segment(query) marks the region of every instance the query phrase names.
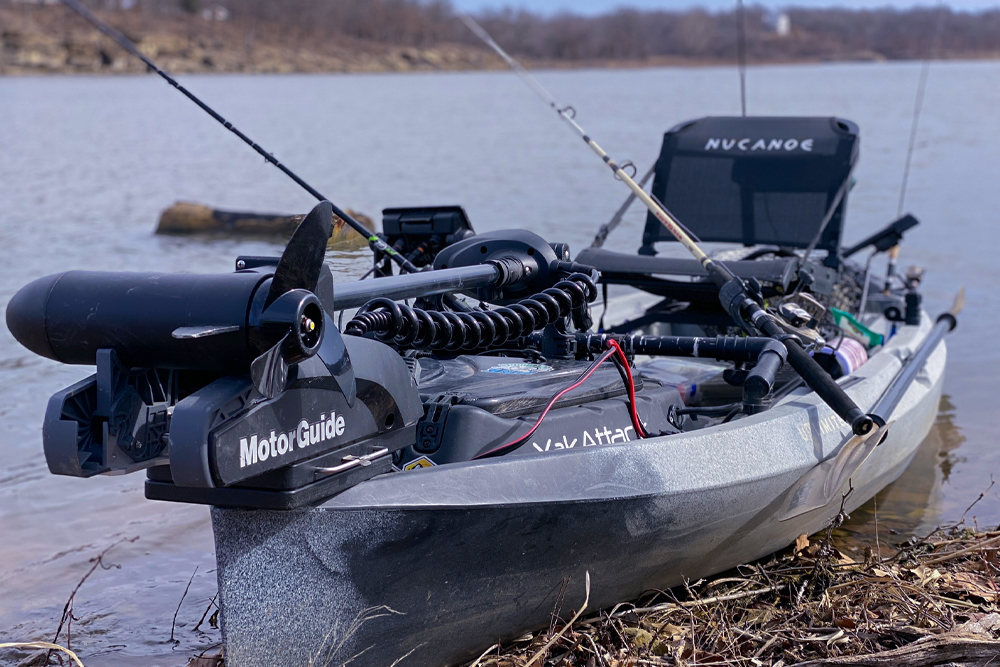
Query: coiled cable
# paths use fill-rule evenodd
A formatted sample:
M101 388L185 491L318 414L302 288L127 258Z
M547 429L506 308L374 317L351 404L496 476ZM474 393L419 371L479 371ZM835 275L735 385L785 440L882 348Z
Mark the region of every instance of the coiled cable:
M497 307L492 310L476 310L469 312L428 311L398 303L388 298L377 298L365 304L343 330L346 335L362 336L371 333L379 340L402 348L450 351L481 349L501 345L520 338L570 315L576 318L586 305L596 300L598 292L595 280L585 273L574 272L551 287L510 305Z

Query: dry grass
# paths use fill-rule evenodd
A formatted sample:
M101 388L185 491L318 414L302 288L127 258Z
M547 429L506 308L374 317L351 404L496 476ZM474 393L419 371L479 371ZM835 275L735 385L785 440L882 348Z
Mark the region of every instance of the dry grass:
M877 538L858 561L837 548L833 535L846 516L843 511L825 532L812 538L802 535L793 547L760 562L667 591L655 591L635 601L582 617L585 609L557 610L548 629L490 649L466 667L637 667L649 665L682 666L782 667L795 664L810 667L920 665L1000 666L1000 530L984 531L968 527L962 522L892 546ZM64 664L57 654L63 648L47 644L20 664ZM221 654L194 657L188 667L223 667ZM87 576L102 563L99 556ZM72 594L66 608L72 618ZM568 620L558 619L561 610Z
M662 591L579 620L552 642L552 631L526 636L508 645L493 648L467 667L523 667L527 664L567 667L619 667L647 665L723 665L751 667L792 665L923 665L959 663L965 667L1000 663L1000 614L996 613L1000 595L1000 531L982 532L957 525L890 547L884 544L866 548L863 560L858 562L837 549L831 538L833 528L813 540L801 535L795 546L760 563L668 591Z

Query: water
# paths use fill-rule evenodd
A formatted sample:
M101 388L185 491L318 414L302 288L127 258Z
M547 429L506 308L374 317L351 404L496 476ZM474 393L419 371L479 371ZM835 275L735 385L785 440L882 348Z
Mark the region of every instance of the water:
M596 159L509 73L186 77L185 82L327 196L371 215L388 206L461 203L479 231L525 226L580 250L627 194ZM159 238L151 233L159 212L177 200L193 200L222 208L302 213L312 206L309 196L155 77L0 79L0 304L35 277L68 269L228 272L236 254L278 253L280 245L258 241ZM33 357L0 330L0 641L52 638L65 600L97 554L120 539L139 539L114 546L103 561L121 568L97 569L76 595L73 645L93 665L179 665L220 638L207 622L193 630L215 593L213 547L207 508L144 501L141 476L81 480L49 476L41 453L40 424L50 394L90 373ZM929 82L906 207L924 222L905 241L900 263L926 265L925 301L932 314L945 308L960 284L967 287L967 304L959 328L949 339L949 365L941 416L910 469L877 499L881 539L930 529L939 522L956 519L1000 470L996 435L1000 422L991 391L998 370L997 217L1000 206L1000 116L1000 62L934 64ZM857 121L862 129L862 155L849 205L846 241L858 239L894 219L919 68L915 63L753 67L748 78L751 113L837 115ZM558 98L574 103L585 126L615 157L633 159L643 171L657 156L662 131L687 118L739 112L736 71L726 68L546 72L539 76ZM643 214L636 207L607 245L614 250L635 251ZM364 252L334 256L338 279L348 280L366 267ZM1000 523L1000 501L993 491L972 511L981 526ZM846 527L860 538L874 533L875 505L869 502ZM191 576L192 586L176 615L175 642L170 641L172 619Z

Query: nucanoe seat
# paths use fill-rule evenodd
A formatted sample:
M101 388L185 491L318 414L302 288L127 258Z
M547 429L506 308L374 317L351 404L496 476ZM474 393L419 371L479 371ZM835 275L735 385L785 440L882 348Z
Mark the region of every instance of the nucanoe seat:
M727 261L727 265L741 278L757 278L767 295L784 292L798 282L805 267L812 281L832 281L842 260L841 240L851 175L858 157L859 131L855 123L834 117L708 117L675 126L665 134L655 171L651 194L701 242L733 243L762 248L740 261ZM676 241L652 214L648 213L638 256L591 247L578 254L577 261L598 268L605 283L630 285L687 305L683 310L673 305L658 320L725 324L728 319L718 304L717 289L696 260L657 257L656 243ZM827 253L822 261L808 267L793 250L811 248ZM753 259L771 253L774 259Z

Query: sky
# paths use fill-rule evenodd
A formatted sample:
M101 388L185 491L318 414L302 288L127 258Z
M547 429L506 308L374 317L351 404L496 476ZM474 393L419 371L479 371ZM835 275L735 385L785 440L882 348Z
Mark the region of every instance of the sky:
M599 14L624 6L646 9L684 9L696 6L706 7L712 10L727 10L735 5L735 0L452 0L454 6L461 10L470 12L507 6L528 9L545 15L563 11L570 11L581 14ZM915 6L937 6L941 0L745 0L748 5L761 5L773 8L790 6L809 7L828 7L873 8L890 6L903 9ZM977 10L1000 7L1000 0L946 0L945 4L956 10Z

